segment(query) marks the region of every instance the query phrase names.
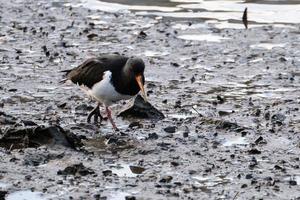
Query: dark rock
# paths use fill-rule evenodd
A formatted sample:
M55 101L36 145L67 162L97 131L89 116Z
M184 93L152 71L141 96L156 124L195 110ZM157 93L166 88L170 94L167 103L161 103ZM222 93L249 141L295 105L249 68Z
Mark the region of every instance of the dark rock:
M164 131L168 133L175 133L176 131L176 127L174 126L169 126L165 128L164 127Z
M267 112L264 114L264 118L267 120L271 119L270 118L270 112Z
M140 39L144 39L148 36L147 35L144 31L142 31L138 34L138 38Z
M260 137L256 139L254 143L257 145L261 143L263 143L264 140L262 136L260 136Z
M254 149L249 150L248 153L251 154L261 154L261 151L258 150L254 148Z
M129 128L133 128L136 127L141 128L144 126L139 122L133 122L129 124Z
M142 174L145 170L145 168L138 166L129 166L130 169L132 173L137 174Z
M180 65L178 63L172 62L171 61L171 65L175 67L179 67Z
M0 190L0 200L5 200L5 196L9 193L6 191Z
M25 175L25 180L29 181L30 179L31 181L32 176L30 175Z
M22 120L22 124L24 124L26 126L36 126L38 125L34 122L29 120Z
M8 92L16 92L18 90L14 88L11 89L8 89Z
M60 154L33 154L25 155L23 164L25 165L36 166L47 163L51 160L58 159L60 159L64 157L64 153Z
M121 112L119 115L120 116L124 118L135 118L152 119L159 120L164 119L164 115L158 110L152 106L149 102L145 102L143 98L139 95L135 98L134 104L133 106L126 110Z
M109 137L107 141L107 144L113 145L112 144L119 146L124 146L128 143L124 140L116 137L111 136L113 137Z
M36 148L42 145L50 145L48 146L60 145L71 148L75 149L83 145L80 138L74 134L70 132L65 130L59 126L41 127L43 126L35 126L28 128L12 128L5 131L3 135L0 139L0 147L3 147L7 149L33 148Z
M103 175L106 176L111 176L112 175L112 171L110 170L106 170L102 171Z
M237 129L239 127L237 123L230 122L226 121L221 121L217 124L216 128L219 129L232 129L230 130L234 129Z
M218 104L223 104L225 101L226 100L222 97L218 95L217 96Z
M61 103L57 106L62 109L67 105L67 104L65 101L64 103Z
M252 160L250 161L249 168L252 169L258 164L258 163L255 157L252 157Z
M162 177L159 181L161 183L170 183L172 181L173 177L171 176L166 176Z
M147 139L157 139L160 137L155 133L149 133Z
M276 165L275 164L274 169L278 170L285 171L285 168L278 165Z
M181 101L179 100L175 102L174 108L181 108Z
M287 60L285 57L281 57L280 56L279 61L284 62L288 61Z
M88 168L87 168L81 163L79 164L75 164L67 167L63 170L60 170L56 173L59 175L78 175L85 176L90 174L94 174L95 173L92 169Z
M252 174L248 174L244 177L247 179L252 179L253 177L253 175Z
M134 196L127 196L126 195L125 200L136 200L136 197Z
M189 136L189 132L185 131L184 133L183 131L183 137L186 138Z
M290 179L289 184L293 186L297 185L297 181L293 180L291 180Z
M92 40L98 37L98 35L94 33L90 33L92 34L88 34L87 36L89 40Z
M17 120L16 118L1 111L0 112L0 125L10 125L15 124Z
M197 80L196 79L193 75L191 79L190 78L191 83L193 83Z
M174 161L173 160L170 164L175 167L179 166L179 163Z
M278 125L282 125L286 117L284 116L286 115L280 114L274 114L273 116L272 114L271 121L271 122Z

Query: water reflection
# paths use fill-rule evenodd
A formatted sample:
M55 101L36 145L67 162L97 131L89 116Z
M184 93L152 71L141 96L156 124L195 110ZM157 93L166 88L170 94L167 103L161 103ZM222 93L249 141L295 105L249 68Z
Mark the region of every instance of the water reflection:
M299 13L300 11L300 1L268 1L264 0L260 1L250 0L241 1L239 0L223 1L191 0L162 0L150 1L128 0L99 1L97 0L83 0L80 5L86 7L93 9L97 9L109 12L123 12L127 10L132 10L141 15L151 15L175 18L192 18L209 20L213 19L233 23L240 23L242 14L245 7L248 7L248 16L249 20L252 24L263 23L280 23L284 24L289 23L300 23Z

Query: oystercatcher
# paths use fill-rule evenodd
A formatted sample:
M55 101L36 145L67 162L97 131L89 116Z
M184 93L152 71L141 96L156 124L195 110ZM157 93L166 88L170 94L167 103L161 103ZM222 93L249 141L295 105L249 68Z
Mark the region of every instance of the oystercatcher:
M63 81L69 80L78 85L93 99L99 103L97 105L87 117L87 121L90 122L91 117L94 116L95 123L97 123L100 116L100 123L103 118L100 113L100 107L101 103L104 104L107 116L115 130L118 130L112 118L109 106L120 100L126 100L131 98L138 94L140 90L143 98L147 101L144 89L144 81L145 83L144 73L145 65L142 59L135 57L128 57L116 54L107 54L94 58L90 58L77 67L71 70L65 70L66 74L65 75L66 79Z

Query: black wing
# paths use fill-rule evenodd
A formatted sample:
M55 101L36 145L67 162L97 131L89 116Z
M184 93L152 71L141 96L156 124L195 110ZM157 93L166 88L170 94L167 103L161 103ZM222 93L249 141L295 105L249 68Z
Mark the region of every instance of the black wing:
M105 71L113 71L122 69L128 59L127 57L115 54L111 55L104 55L96 58L92 58L87 60L83 63L70 71L65 71L67 72L66 77L74 83L81 85L84 85L90 88L92 88L94 84L101 81L103 77Z

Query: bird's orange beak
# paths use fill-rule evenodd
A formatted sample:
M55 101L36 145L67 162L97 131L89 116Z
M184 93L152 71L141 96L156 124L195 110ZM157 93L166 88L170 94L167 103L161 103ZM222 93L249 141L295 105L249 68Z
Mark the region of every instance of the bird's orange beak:
M147 102L147 99L146 94L144 88L143 82L143 78L141 74L139 74L135 76L135 78L140 88L141 92L141 94L144 100Z

